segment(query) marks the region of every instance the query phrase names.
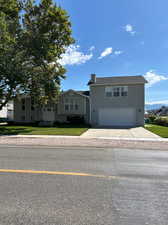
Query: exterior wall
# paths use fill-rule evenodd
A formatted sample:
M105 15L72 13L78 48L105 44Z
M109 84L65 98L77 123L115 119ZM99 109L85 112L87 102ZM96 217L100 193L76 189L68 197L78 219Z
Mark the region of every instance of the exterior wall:
M128 107L132 107L136 109L136 125L139 126L143 126L144 124L144 85L142 84L138 84L136 85L125 85L128 86L128 96L122 97L106 97L105 94L105 87L107 86L101 85L96 85L98 86L91 85L90 88L91 110L91 125L96 126L98 125L98 112L99 108L119 108ZM118 85L121 86L123 85Z
M88 98L86 98L86 111L85 120L87 124L90 124L90 99Z
M49 104L45 106L40 109L36 106L34 106L34 110L32 110L31 99L30 97L23 98L25 99L25 110L22 109L22 100L20 99L15 99L14 102L14 122L19 123L32 123L38 121L50 121L67 122L67 116L83 116L85 120L86 123L89 123L90 118L89 99L84 96L77 94L74 92L68 92L63 95L61 95L59 100L58 103L54 104ZM70 110L66 111L64 105L66 99L70 100L68 101L74 100L78 105L78 110Z
M84 116L85 122L88 123L89 123L89 99L81 95L77 94L74 92L68 92L59 97L60 98L57 106L56 121L62 122L66 122L67 120L67 116ZM69 104L71 101L75 101L78 106L78 110L74 110L76 109L66 111L65 108L66 100L68 100Z
M44 106L41 110L41 119L42 121L46 121L50 122L48 121L52 122L55 121L55 116L56 104L48 104Z
M14 122L19 123L31 123L33 122L42 120L42 115L40 111L37 107L34 107L34 110L32 110L31 105L31 98L29 97L24 98L25 100L25 110L22 109L22 100L20 99L15 99L14 102Z

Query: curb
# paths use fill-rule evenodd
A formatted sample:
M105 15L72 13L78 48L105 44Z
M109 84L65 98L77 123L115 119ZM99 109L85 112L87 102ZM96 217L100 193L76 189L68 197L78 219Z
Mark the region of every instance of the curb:
M168 141L168 139L164 138L130 138L114 137L90 137L74 136L70 136L48 135L3 135L5 136L0 136L0 138L37 138L48 139L46 138L53 139L69 139L92 140L109 140L126 141L134 141L139 142L137 141L144 142L163 142L167 143Z

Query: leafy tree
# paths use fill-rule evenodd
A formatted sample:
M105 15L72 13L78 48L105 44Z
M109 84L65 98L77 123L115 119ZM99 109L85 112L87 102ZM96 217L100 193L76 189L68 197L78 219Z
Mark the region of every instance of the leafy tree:
M25 69L23 66L23 51L19 50L19 45L18 38L20 34L21 30L21 26L19 22L19 13L21 9L19 3L15 0L0 0L0 109L17 93L19 88L21 90L25 80Z
M67 71L60 65L59 60L67 47L75 41L71 36L71 24L66 11L54 4L52 0L42 0L38 5L32 0L23 1L15 0L0 0L0 69L0 98L5 102L0 101L0 108L13 97L21 93L28 93L35 98L36 103L46 103L49 101L55 100L58 95L60 86L60 82L62 78L65 78L64 74Z

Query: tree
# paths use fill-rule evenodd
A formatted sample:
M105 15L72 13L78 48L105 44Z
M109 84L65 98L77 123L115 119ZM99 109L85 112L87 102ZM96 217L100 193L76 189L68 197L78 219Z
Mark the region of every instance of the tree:
M12 97L15 96L19 88L21 92L21 90L23 85L25 81L25 69L23 66L23 51L18 50L19 46L18 37L21 31L21 26L19 22L19 13L21 9L19 3L15 0L10 0L8 1L4 0L0 0L0 111Z
M0 101L0 108L10 99L20 93L28 93L35 98L36 103L46 103L53 100L58 96L61 79L66 77L64 75L66 71L60 64L59 60L67 47L75 41L71 36L71 24L66 11L54 4L52 0L43 0L37 5L34 1L28 0L25 2L17 0L9 0L6 4L6 0L0 0L0 3L5 2L5 4L0 4L5 7L0 8L1 13L0 16L0 30L3 31L0 40L0 47L3 51L0 54L0 97L5 102Z

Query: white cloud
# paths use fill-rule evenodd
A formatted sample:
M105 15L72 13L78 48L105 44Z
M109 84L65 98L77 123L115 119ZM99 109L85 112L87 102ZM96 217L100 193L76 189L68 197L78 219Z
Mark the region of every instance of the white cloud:
M100 59L101 59L111 54L112 54L113 50L112 47L109 47L105 49L101 54L99 58Z
M159 82L163 80L168 80L168 76L166 76L160 75L155 73L155 71L151 71L153 70L149 71L144 75L145 78L148 82L147 87L150 87Z
M119 50L118 50L114 51L115 56L116 55L120 55L123 54L123 51Z
M136 32L131 24L128 24L124 26L125 31L131 34L132 35L134 35Z
M162 100L158 101L146 102L146 104L151 105L158 104L162 104L165 105L163 104L168 105L168 100Z
M95 46L91 46L89 49L89 51L91 51L95 50Z
M76 65L83 64L85 63L93 57L93 54L92 53L88 54L85 54L79 50L80 48L80 46L78 45L70 45L67 49L65 53L63 54L62 55L62 59L59 60L59 63L64 66L67 65Z

